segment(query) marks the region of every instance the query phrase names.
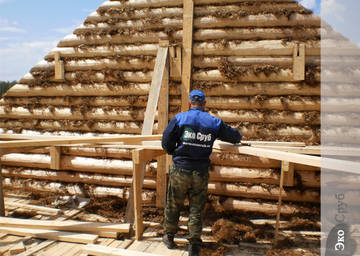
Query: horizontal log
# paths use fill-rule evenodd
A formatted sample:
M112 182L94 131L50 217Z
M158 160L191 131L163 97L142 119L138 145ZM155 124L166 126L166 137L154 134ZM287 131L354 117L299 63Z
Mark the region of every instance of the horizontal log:
M239 182L251 184L267 184L280 185L280 171L276 171L275 169L246 168L242 168L223 166L213 166L209 173L210 173L210 181L216 182L217 181L232 182L234 183ZM316 188L320 187L320 176L317 172L311 171L305 171L301 170L296 172L298 176L299 174L300 180L295 179L295 186L300 185L304 187L309 187ZM301 182L301 184L298 183Z
M114 196L123 199L129 199L129 188L112 188L92 185L88 185L85 192L79 185L75 184L67 184L55 182L35 181L30 181L27 179L22 179L18 178L14 179L8 178L4 178L4 188L12 191L16 190L20 190L26 192L48 192L62 195L64 194L75 195L79 195L85 197L91 195L95 197L99 197ZM145 189L142 193L143 204L148 205L155 205L155 192L146 190Z
M193 73L192 78L193 80L204 81L215 81L228 82L232 81L251 82L275 82L279 81L284 82L290 82L295 81L293 72L289 69L281 69L278 71L274 71L268 75L263 72L256 74L252 73L250 67L249 73L241 75L234 74L229 71L229 75L226 74L222 74L220 70L215 69L206 71L200 71ZM320 72L316 72L314 77L315 81L320 82ZM229 76L235 76L230 78Z
M109 159L99 159L87 157L62 156L60 164L61 170L68 170L84 172L98 173L118 175L124 175L131 176L133 171L132 161ZM36 168L45 169L50 169L50 163L51 159L49 155L33 154L26 154L15 153L11 154L8 154L1 157L1 160L4 166L11 166ZM153 173L150 172L150 167L148 166L146 170L145 176L153 176Z
M80 132L94 132L107 133L130 134L140 134L142 129L141 124L134 122L123 122L119 121L105 122L98 121L98 122L89 121L71 120L73 121L65 120L12 120L6 121L0 120L0 127L7 129L24 129L40 131L42 130L51 131L57 131ZM157 122L154 126L154 133L157 134Z
M19 170L15 168L4 167L2 170L3 177L14 178L51 181L69 183L78 183L99 185L111 187L130 187L132 184L132 178L127 176L110 176L98 174L80 173L74 173L59 171L39 170L31 169ZM152 189L156 189L156 183L155 179L145 178L143 184L144 188ZM86 171L85 169L82 171Z
M84 71L89 70L93 71L95 70L99 71L108 70L134 70L149 69L153 69L155 61L154 59L148 58L145 60L139 58L122 56L122 57L115 60L114 59L104 58L96 60L76 60L66 61L64 65L64 69L68 72L77 71ZM30 72L49 71L54 70L55 66L55 62L49 62L42 60L33 67Z
M98 9L97 11L101 13L102 10L106 10L111 8L124 7L131 7L136 9L140 8L153 7L163 7L182 6L184 2L177 0L142 0L138 1L134 0L129 0L124 4L120 2L116 1L107 1L102 4ZM220 4L226 4L246 2L248 0L196 0L195 2L194 0L194 5L199 5ZM273 4L278 3L290 3L294 4L293 1L289 0L263 0L263 2L272 2Z
M249 155L243 155L228 153L221 153L213 152L210 157L210 159L213 165L224 166L231 166L243 168L269 168L280 169L281 165L281 161L266 158L253 156ZM320 168L316 167L309 166L307 165L295 164L294 170L305 171L320 171Z
M144 113L139 110L124 110L113 108L108 110L101 108L95 108L82 111L81 109L75 109L64 107L60 108L56 107L52 109L46 108L37 108L27 109L23 107L17 107L9 108L0 106L0 118L21 119L45 119L60 120L64 119L69 120L98 120L121 121L140 121L144 120ZM294 112L284 111L280 112L276 111L268 111L264 113L258 111L240 110L233 111L227 110L219 110L211 111L209 113L222 119L227 122L276 123L299 124L307 124L309 123L319 125L320 123L320 114L314 112L309 120L307 113L299 112ZM157 120L157 114L154 119ZM173 114L169 116L172 118ZM342 120L338 120L339 123Z
M358 83L335 83L331 82L327 83L323 82L325 83L322 83L322 95L325 99L331 97L342 97L346 99L348 98L352 99L355 97L359 97L360 95L360 89L358 85Z
M209 182L208 191L213 194L233 197L256 198L266 199L273 200L278 200L279 194L279 189L277 186L273 188L269 187L269 188L257 185L254 185L250 187L246 186L227 183L213 182ZM286 188L282 195L282 200L286 201L305 202L309 202L320 203L320 194L318 190L312 189L308 189L304 191L300 192L297 190Z
M18 97L63 96L116 96L133 95L137 96L142 95L148 95L150 86L150 83L142 84L130 84L125 87L117 86L110 88L105 84L95 84L91 85L87 84L79 84L70 86L66 85L62 85L46 87L39 86L31 87L25 84L16 84L4 95L7 97ZM201 82L201 84L195 82L194 86L204 89L205 94L208 96L217 96L221 95L226 96L274 95L300 95L309 96L313 95L318 96L320 95L320 85L313 86L305 84L293 83L246 83L241 85L234 83L225 83L215 84L208 82ZM180 91L179 87L170 87L170 95L180 95ZM200 87L203 85L209 85L204 88Z
M280 40L262 40L260 41L243 41L240 43L236 41L229 41L225 46L220 43L198 42L194 42L193 49L194 55L209 55L250 56L293 56L294 43L289 43L285 44ZM80 49L75 49L71 47L58 47L53 49L45 58L47 60L53 60L55 52L59 52L62 58L75 57L105 57L117 55L136 56L143 55L156 56L158 45L158 43L150 44L152 43L148 43L137 46L135 45L114 45L111 47L102 46L88 47ZM304 43L306 47L306 56L320 56L320 44L314 40L308 43Z
M326 113L322 112L321 119L322 117L322 122L328 126L328 127L333 126L331 127L340 126L346 126L348 125L352 127L360 127L360 113L356 112L355 113L351 112L335 113Z
M150 85L149 83L139 84L130 84L124 87L122 86L115 86L110 88L105 84L98 84L96 83L87 85L78 83L80 84L68 86L70 85L60 85L47 87L39 86L31 87L26 84L18 84L14 85L11 89L7 91L6 96L15 96L22 97L33 96L37 97L44 96L112 96L135 95L145 95L149 93Z
M225 211L239 211L248 212L263 213L272 216L276 216L278 208L277 203L265 202L256 202L243 200L239 200L234 198L228 198L223 202L218 204L216 208L221 208ZM295 204L288 204L283 202L281 207L280 212L282 216L293 216L299 214L307 214L318 215L320 214L319 209L317 213L314 209L307 207L303 206L299 206Z
M208 96L206 105L207 109L263 109L278 110L301 111L320 111L320 97L309 97L305 96L301 97L275 96L235 97L224 97ZM103 106L120 107L126 107L130 106L137 107L146 107L147 96L120 96L98 97L67 97L64 101L64 97L39 97L41 98L32 97L28 98L24 97L7 97L6 100L0 98L0 106L11 105L23 105L31 107L34 105L41 107L57 106L80 106L85 105L95 107ZM181 103L181 99L175 95L172 95L169 100L169 106L177 106Z

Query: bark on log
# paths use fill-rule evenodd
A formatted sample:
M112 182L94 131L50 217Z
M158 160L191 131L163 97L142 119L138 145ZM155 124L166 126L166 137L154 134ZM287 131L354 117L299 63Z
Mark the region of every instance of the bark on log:
M119 175L123 175L132 176L133 170L132 161L109 159L99 159L87 157L62 156L60 166L62 170L68 170L82 172L100 173L107 174ZM4 166L24 167L44 169L50 169L50 165L51 159L49 155L35 154L26 154L14 153L12 154L8 154L1 157L1 160ZM155 176L150 170L154 168L147 165L145 176L148 177ZM152 166L154 164L149 164Z
M228 198L223 202L216 207L222 208L225 211L233 211L254 212L258 212L270 215L271 216L276 216L278 207L276 203L260 202L256 202L243 200L239 200L232 198ZM284 204L283 202L281 209L281 215L286 216L293 216L297 214L311 214L316 215L321 213L316 213L316 210L307 207L294 205Z
M21 119L41 119L64 120L97 120L120 121L140 121L144 120L144 113L139 110L124 110L113 108L109 110L101 108L96 108L84 110L64 107L55 107L51 109L47 108L37 108L27 109L23 107L6 107L0 106L0 118ZM270 111L263 113L258 111L240 110L230 111L232 110L217 110L211 111L209 113L222 119L227 122L275 123L298 124L307 124L311 121L312 125L320 125L320 114L315 112L311 115L311 119L310 121L307 113L299 112L294 112L284 111L280 112L276 111ZM339 119L337 123L342 124L346 124L343 119ZM156 113L155 120L158 118ZM174 116L173 115L170 115L170 119Z
M128 189L118 188L113 188L90 185L85 190L76 184L65 185L61 183L53 182L45 182L33 181L18 179L13 179L8 178L4 179L4 189L15 190L19 190L27 192L44 192L60 194L80 195L84 197L87 197L91 195L97 197L115 196L124 199L128 199L129 193ZM151 191L143 191L142 194L143 204L148 205L155 205L155 192Z
M213 194L227 196L238 197L251 198L255 199L257 198L274 200L278 200L279 194L279 187L268 188L256 185L250 187L239 185L216 182L209 182L208 191ZM309 189L302 192L292 189L286 188L282 196L282 200L287 201L303 202L307 202L320 203L320 194L318 190L313 189Z
M132 183L132 178L127 176L112 176L96 174L66 172L60 171L38 170L29 169L25 169L3 168L3 176L10 178L16 178L36 180L42 180L56 182L92 184L97 185L113 187L130 187ZM152 189L156 189L156 182L155 178L145 178L143 183L144 188Z
M39 86L31 87L26 84L16 84L4 95L7 97L17 97L64 96L103 96L148 95L150 86L150 83L142 84L130 84L125 87L117 86L110 88L105 84L98 84L79 84L70 86L66 85L60 85L47 87ZM227 96L239 96L262 95L269 95L273 96L278 95L293 95L316 96L320 96L320 84L313 86L305 84L293 83L245 83L240 85L236 83L230 83L210 84L205 89L195 83L194 86L200 89L203 89L207 96L216 96L220 95ZM170 86L170 95L180 95L180 88Z

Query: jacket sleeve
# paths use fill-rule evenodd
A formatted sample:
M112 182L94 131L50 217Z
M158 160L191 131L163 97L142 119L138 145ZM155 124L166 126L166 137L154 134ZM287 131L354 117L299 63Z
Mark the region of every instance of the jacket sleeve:
M173 118L170 122L166 128L163 133L162 140L162 147L167 153L171 155L175 149L177 145L178 138L178 134L179 126L178 128L176 117L173 117Z
M231 127L224 122L222 121L219 129L218 138L223 141L231 143L236 144L240 142L242 138L242 134L236 129Z

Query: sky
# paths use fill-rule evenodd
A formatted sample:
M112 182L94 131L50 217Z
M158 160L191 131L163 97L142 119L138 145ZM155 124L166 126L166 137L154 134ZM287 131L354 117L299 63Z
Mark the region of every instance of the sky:
M0 0L0 81L9 81L18 80L24 75L53 48L57 45L57 43L67 35L72 33L76 27L80 25L91 12L96 10L105 0L63 0L59 1L41 0ZM298 0L301 4L310 9L319 15L340 32L360 46L360 36L353 24L359 24L357 11L360 10L360 0Z

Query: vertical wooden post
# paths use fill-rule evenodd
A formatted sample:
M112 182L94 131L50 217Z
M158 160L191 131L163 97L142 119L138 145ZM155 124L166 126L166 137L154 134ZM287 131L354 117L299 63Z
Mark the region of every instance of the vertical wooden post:
M188 109L189 96L191 84L192 59L192 54L193 32L193 24L194 4L193 0L184 0L183 3L183 64L182 73L181 102L181 111L187 111Z
M284 186L294 186L294 163L289 162L285 161L282 161L281 165L281 169L284 170L284 179L283 177L284 182Z
M274 244L276 245L278 242L278 236L280 220L281 209L282 199L283 184L284 180L284 169L282 165L280 178L279 195L278 204L277 213L276 222L275 235L275 239Z
M144 149L137 149L132 152L133 168L133 186L134 204L135 226L135 237L137 240L141 240L143 232L143 224L142 203L142 187L143 175L142 175L145 171L145 166L146 164L142 158L143 150Z
M55 80L64 80L65 76L64 64L62 60L60 60L60 52L55 52L54 58L55 60Z
M305 45L303 44L299 44L301 45L295 45L293 55L293 79L296 81L301 81L305 80Z
M61 147L57 146L54 146L50 147L50 154L51 158L50 169L56 170L60 170L61 151Z
M0 216L5 216L5 212L4 197L3 188L2 171L2 165L0 162Z
M168 57L165 67L163 79L160 91L158 106L158 133L162 134L168 123L168 109L169 87L169 59ZM156 197L156 207L164 208L165 204L166 194L166 179L167 159L166 155L157 158L157 162Z

